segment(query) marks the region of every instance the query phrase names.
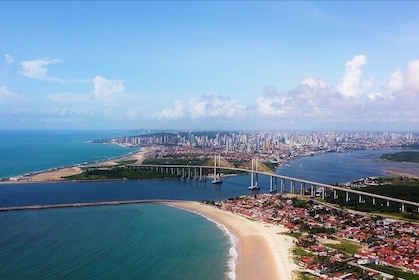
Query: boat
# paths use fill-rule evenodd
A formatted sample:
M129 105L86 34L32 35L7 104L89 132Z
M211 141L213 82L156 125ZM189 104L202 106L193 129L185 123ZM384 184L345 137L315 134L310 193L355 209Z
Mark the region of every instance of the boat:
M257 184L256 182L256 184L252 186L252 185L248 187L250 191L251 190L259 190L260 188Z
M223 182L220 174L219 174L215 177L214 178L212 182L212 184L222 184Z

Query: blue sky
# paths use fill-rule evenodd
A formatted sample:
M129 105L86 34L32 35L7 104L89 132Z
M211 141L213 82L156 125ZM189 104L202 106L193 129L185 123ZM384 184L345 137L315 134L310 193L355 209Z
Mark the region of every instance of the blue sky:
M106 129L132 129L149 128L166 129L315 130L356 130L419 131L419 1L360 1L254 2L250 1L180 2L118 2L55 1L23 2L0 2L0 129L53 129L57 128Z

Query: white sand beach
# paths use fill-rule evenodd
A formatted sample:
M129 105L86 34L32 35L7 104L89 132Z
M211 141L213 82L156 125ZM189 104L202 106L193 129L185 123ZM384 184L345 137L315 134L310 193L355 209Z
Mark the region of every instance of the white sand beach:
M74 175L78 174L82 172L80 166L73 166L71 167L59 168L59 169L48 171L32 174L27 177L29 181L34 182L44 182L59 181L64 180L63 177L68 176ZM129 160L137 160L136 164L140 164L145 159L145 155L148 150L144 148L143 150L130 154L126 156L116 158L105 161L101 161L97 163L88 164L84 166L108 166L117 165L119 162Z
M292 279L292 271L298 270L298 266L293 263L291 250L293 245L293 239L283 233L288 231L284 227L276 226L264 223L253 221L241 216L210 206L195 202L178 201L180 202L170 202L165 204L201 214L225 226L239 241L237 250L238 254L235 271L237 280L266 279L271 279L288 280Z

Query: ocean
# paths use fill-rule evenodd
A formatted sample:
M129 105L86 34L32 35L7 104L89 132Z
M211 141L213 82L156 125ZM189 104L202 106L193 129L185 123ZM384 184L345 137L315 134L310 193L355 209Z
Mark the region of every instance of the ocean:
M95 207L33 211L0 212L0 279L180 279L224 279L228 270L226 258L230 246L226 237L219 228L201 216L174 208L153 204L128 205Z
M231 271L231 263L234 259L230 252L232 244L231 238L222 227L196 214L159 204L138 204L130 205L90 207L73 209L56 209L28 211L0 212L0 279L220 279L235 279ZM0 184L0 206L7 206L145 199L202 200L221 200L244 194L266 193L270 190L268 178L260 176L260 191L249 191L250 175L226 177L222 185L214 185L209 181L200 182L196 180L186 179L90 182L30 183L16 184ZM122 132L50 131L43 132L37 131L22 132L4 131L0 133L0 177L7 177L80 163L99 160L130 153L132 149L111 145L87 143L94 139L120 136ZM311 180L324 183L345 182L363 177L384 175L383 171L384 163L377 158L385 151L359 151L348 153L337 153L296 159L284 167L276 169L278 174Z
M67 130L32 130L28 131L14 130L4 130L0 132L0 178L5 178L20 175L27 173L43 171L54 168L107 159L130 153L136 150L116 145L96 144L88 143L90 140L115 137L126 135L126 131L89 131Z

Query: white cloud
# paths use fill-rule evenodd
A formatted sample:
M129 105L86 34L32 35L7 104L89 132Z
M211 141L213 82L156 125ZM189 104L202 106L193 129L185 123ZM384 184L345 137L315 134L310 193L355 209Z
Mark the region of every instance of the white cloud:
M366 56L362 55L357 55L350 61L346 62L346 67L345 74L342 81L336 88L338 92L342 95L346 97L360 97L364 92L364 90L372 85L372 80L363 81L361 80L362 72L362 68L367 62Z
M243 108L236 105L236 101L228 97L212 95L213 94L202 94L199 99L190 99L190 115L192 118L213 117L227 117L229 118L234 117L238 117Z
M399 68L393 73L392 72L391 76L390 80L387 85L388 89L393 92L402 90L404 86L404 78L402 73Z
M243 104L244 100L213 94L202 94L193 98L182 100L174 100L171 106L157 108L153 107L153 101L148 102L144 101L147 97L127 92L124 80L111 80L98 75L88 81L90 87L79 93L54 93L43 95L42 102L14 94L5 87L0 87L0 114L7 115L11 112L25 112L29 116L34 112L43 112L52 119L56 117L59 123L59 118L80 122L89 118L94 122L118 126L130 123L134 126L149 118L163 122L178 121L179 125L202 124L206 126L223 128L230 125L243 127L253 122L253 128L263 125L272 129L288 127L295 124L295 129L320 128L324 124L331 124L338 128L349 129L343 126L349 123L353 126L367 127L366 123L373 125L377 123L384 127L388 123L408 123L412 126L418 123L417 107L419 95L419 60L410 60L405 68L399 68L389 74L388 82L384 83L380 87L372 88L372 79L362 79L362 69L368 59L362 54L347 62L344 74L339 84L329 85L323 80L316 77L305 77L293 88L279 92L272 86L266 86L263 93L253 98L253 102ZM50 79L45 65L59 62L59 60L42 60L21 62L27 76L39 79ZM22 103L34 106L21 106ZM147 117L148 112L154 112Z
M256 99L256 111L260 116L265 117L271 117L280 116L286 113L287 110L285 104L290 98L287 96L282 96L277 93L275 88L271 86L267 86L269 87L265 87L265 95L261 96Z
M303 79L302 79L300 83L302 85L309 86L307 87L314 88L326 88L327 86L327 84L323 81L322 80L311 77L307 77Z
M419 58L418 60L414 60L409 62L407 67L406 74L406 86L410 89L414 91L419 91Z
M179 119L189 117L193 119L212 118L228 118L241 117L245 115L245 108L237 104L235 100L228 97L212 95L213 94L203 94L198 98L193 98L189 100L189 106L185 107L183 103L178 100L176 101L173 109L169 108L165 108L156 114L151 115L152 118L163 119Z
M183 117L184 117L184 106L182 102L178 100L176 101L173 109L168 108L164 109L154 116L157 118L160 119L179 119Z
M14 58L9 54L5 54L5 57L6 63L10 64L14 62Z
M95 97L100 99L123 93L125 89L124 85L124 81L120 80L112 80L106 79L100 76L96 76L93 80L94 86L94 93Z
M52 64L61 63L62 61L58 59L54 59L44 58L44 59L25 61L21 61L22 70L21 73L24 76L40 80L47 80L59 82L62 82L62 80L55 78L49 77L47 71L48 73L48 69L44 66Z

